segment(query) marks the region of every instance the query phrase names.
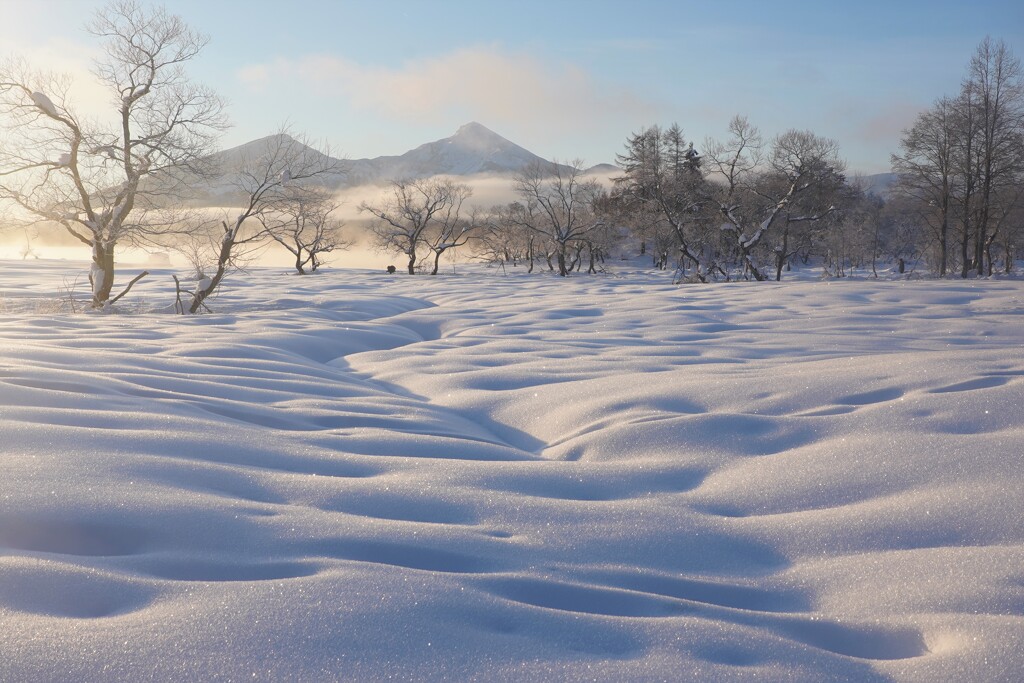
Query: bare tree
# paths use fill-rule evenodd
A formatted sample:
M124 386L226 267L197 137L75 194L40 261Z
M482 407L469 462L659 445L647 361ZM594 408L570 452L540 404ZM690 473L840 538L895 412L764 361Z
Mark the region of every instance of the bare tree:
M752 255L767 234L784 225L788 227L798 223L822 220L837 208L820 192L828 188L841 187L843 165L838 156L838 148L835 142L806 131L791 130L773 138L766 158L760 133L742 117L735 117L730 124L730 138L725 142L708 142L705 157L709 170L723 181L718 192L718 201L722 232L731 236L744 270L758 280L766 279ZM763 173L759 166L763 160L767 166ZM814 198L805 205L803 201Z
M479 211L473 209L468 216L463 215L461 207L463 199L458 199L459 207L450 213L446 213L445 219L437 222L425 234L425 244L434 256L433 265L431 275L437 275L439 268L440 257L445 253L455 254L456 250L466 245L477 236L483 221Z
M921 254L921 247L919 217L919 207L916 200L905 195L895 195L883 207L880 217L884 224L879 235L879 253L895 262L897 271L901 275L906 272L907 262L914 263Z
M949 239L953 220L954 198L956 180L956 164L955 160L957 127L956 103L945 97L938 100L931 109L919 115L912 127L904 131L900 144L901 152L891 156L892 169L898 174L897 191L916 200L922 219L934 235L938 248L937 264L939 276L946 276L949 262Z
M0 65L0 115L7 120L7 134L0 143L0 197L18 206L28 222L53 221L92 250L92 305L99 308L127 293L111 298L115 275L114 254L118 243L139 241L179 227L181 221L163 216L159 206L181 189L178 172L202 173L202 164L226 123L220 98L210 90L189 81L182 67L202 50L208 40L162 8L146 9L132 0L117 0L99 12L87 29L104 43L104 55L95 65L95 73L110 92L118 110L107 126L80 118L68 98L70 79L34 71L22 62L10 61Z
M407 268L409 274L415 274L419 249L426 245L436 254L432 274L436 274L441 253L454 246L459 246L468 235L463 229L466 225L461 216L463 204L473 193L469 186L456 183L449 179L428 178L407 180L399 179L392 180L390 195L380 204L361 203L359 210L374 216L370 228L374 235L376 245L382 250L405 254L408 259Z
M232 219L225 218L221 222L222 234L216 250L216 260L212 276L200 280L192 297L189 312L194 314L204 307L206 299L214 293L230 269L235 266L246 250L265 244L269 236L259 218L271 212L279 212L292 196L291 185L310 184L325 176L339 172L339 163L329 155L329 148L316 149L306 144L306 139L296 139L283 130L250 147L251 153L239 161L235 168L225 170L235 188L247 198L240 210Z
M961 277L966 278L975 268L973 242L975 235L975 225L978 219L980 120L978 113L976 89L965 83L959 96L954 100L955 104L956 137L954 141L954 161L957 179L955 197L959 219L959 233L958 237Z
M921 222L938 244L938 271L944 276L958 259L961 277L991 274L993 267L992 246L1002 239L1004 252L1009 241L1002 237L1014 228L1007 217L1011 215L1024 177L1024 76L1020 63L1003 43L986 38L978 47L971 61L957 98L941 98L932 108L919 116L913 127L904 132L900 155L893 155L893 164L900 177L898 188L910 201L903 207L917 211ZM949 248L955 237L958 249Z
M529 264L527 272L532 272L535 265L537 234L524 227L516 217L522 210L522 205L515 203L492 207L486 216L482 217L480 230L477 234L476 253L477 257L489 263L504 265L508 263L516 267L521 262Z
M325 255L337 250L346 250L353 244L342 239L341 232L343 222L331 216L341 206L326 189L318 187L304 187L292 185L277 204L257 216L265 234L292 254L297 273L302 275L315 272L322 263Z
M1024 238L1024 181L1018 185L1017 191L1010 200L1005 203L1005 207L1001 215L1001 223L1007 226L1001 233L1001 244L1003 251L1003 271L1008 274L1012 272L1014 268L1015 255L1022 245L1022 238Z
M167 241L165 248L178 254L187 262L192 269L189 278L197 281L207 277L206 270L214 263L219 244L221 231L219 222L208 219L195 221L190 230L181 235L177 235Z
M838 273L843 274L848 263L853 268L860 258L859 244L861 240L858 221L845 221L848 213L853 214L860 200L860 192L846 183L842 162L837 159L835 143L807 132L791 131L773 141L773 154L769 170L762 174L755 188L768 203L779 202L779 198L788 194L797 174L804 177L778 216L773 230L764 234L765 243L775 255L775 279L780 282L783 269L792 255L812 250L814 243L832 244L831 252L839 264Z
M587 274L595 274L600 271L604 271L603 265L606 259L615 247L622 241L625 229L620 219L621 214L617 206L618 201L602 188L596 195L592 203L592 209L599 220L582 243L587 253ZM577 270L581 269L582 261L577 266Z
M1014 188L1024 171L1024 145L1021 140L1024 126L1024 80L1020 62L1002 41L995 42L986 37L978 47L971 61L963 89L972 93L980 133L977 144L978 198L978 214L975 223L974 252L974 265L978 273L991 275L992 269L990 248L996 233L998 195L1007 188Z
M705 140L705 165L712 176L719 176L724 185L717 198L721 213L727 221L721 225L721 231L731 233L745 269L750 269L758 280L764 279L750 257L750 251L761 239L763 232L756 223L756 217L748 205L749 187L763 158L763 140L758 129L750 124L745 117L736 116L729 123L729 138L725 141Z
M567 276L571 269L572 248L579 244L585 244L592 233L604 224L604 219L596 213L594 204L602 189L595 181L583 179L581 160L577 160L568 165L541 163L532 164L515 176L514 184L515 190L522 200L522 212L515 216L520 225L543 236L552 246L557 260L559 276Z

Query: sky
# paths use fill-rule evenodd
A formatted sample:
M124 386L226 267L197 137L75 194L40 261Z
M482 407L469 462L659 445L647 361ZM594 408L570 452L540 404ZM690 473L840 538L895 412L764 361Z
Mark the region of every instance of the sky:
M896 0L849 3L721 0L717 2L556 0L503 2L448 0L414 2L405 0L272 2L265 0L170 0L164 6L210 38L209 46L188 66L191 78L214 88L227 100L233 125L220 142L225 149L275 132L283 125L329 145L334 155L352 159L400 154L421 144L452 135L460 125L474 120L544 158L592 163L613 162L629 134L649 125L678 123L699 149L706 138L724 138L730 118L742 113L768 137L795 127L836 139L851 172L885 172L903 129L938 97L956 92L972 53L986 35L1006 41L1017 56L1024 56L1024 3L1010 0ZM111 108L88 74L100 45L83 27L103 3L86 0L0 0L0 56L17 55L44 68L72 74L83 110L101 117Z

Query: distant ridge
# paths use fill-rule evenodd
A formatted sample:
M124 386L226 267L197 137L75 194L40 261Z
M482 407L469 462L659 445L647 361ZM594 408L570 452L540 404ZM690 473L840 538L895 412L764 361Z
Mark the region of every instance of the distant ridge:
M350 174L355 184L398 178L416 178L443 175L465 176L483 173L515 173L534 163L551 163L541 157L510 141L478 123L472 122L462 126L450 137L423 144L399 156L386 156L349 162Z
M452 136L423 144L400 155L351 160L334 159L340 172L320 180L325 186L340 189L362 185L384 183L395 178L412 179L443 175L468 177L482 174L511 176L533 164L555 164L512 142L477 122L469 122L459 127ZM236 168L244 160L275 146L280 138L292 139L284 133L257 139L215 154L212 161L222 169ZM202 203L214 205L221 203L238 201L234 189L225 183L215 181L196 188ZM620 169L610 164L600 164L584 171L609 175L618 173Z
M865 192L884 198L888 197L892 191L898 179L897 173L882 173L864 176L860 179L863 185Z

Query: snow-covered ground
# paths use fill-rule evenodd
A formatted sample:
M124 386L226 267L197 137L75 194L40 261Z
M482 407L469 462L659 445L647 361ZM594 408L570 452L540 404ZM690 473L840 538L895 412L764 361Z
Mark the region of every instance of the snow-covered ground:
M157 271L131 292L119 314L69 313L65 296L77 269L63 262L0 262L0 681L200 680L780 680L1020 681L1024 671L1024 283L1018 281L851 281L671 286L669 274L636 271L596 277L505 276L476 266L436 279L339 270L300 279L269 268L231 277L209 316L160 314L173 300L169 274Z

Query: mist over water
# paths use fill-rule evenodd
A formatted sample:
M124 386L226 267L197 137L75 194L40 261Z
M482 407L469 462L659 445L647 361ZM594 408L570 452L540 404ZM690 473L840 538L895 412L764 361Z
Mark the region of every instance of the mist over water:
M89 248L85 245L55 244L37 238L27 245L25 239L13 239L6 235L0 241L0 260L59 260L68 261L70 267L80 268L86 272L91 256ZM337 267L359 269L384 269L391 264L402 266L401 257L376 252L365 239L361 239L347 250L337 250L324 256L324 267ZM184 270L192 267L180 253L155 249L146 250L120 246L115 253L117 263L121 266L135 266ZM269 244L250 261L250 265L294 268L294 257L278 244ZM345 239L352 240L351 229L345 232Z
M339 206L333 215L343 222L342 239L353 244L348 248L325 255L324 267L381 270L394 264L401 273L407 262L403 254L381 253L373 247L367 215L359 211L360 203L381 204L389 197L390 189L385 183L341 189L336 195ZM79 242L57 225L29 227L0 226L0 259L10 260L31 259L65 260L87 271L90 255L89 247ZM485 210L517 200L512 178L506 175L481 175L472 176L440 176L472 187L473 193L467 206ZM169 249L140 249L120 244L114 255L119 266L161 267L184 271L192 268L190 262L181 254ZM247 265L294 268L294 257L277 243L269 243L246 261ZM442 257L441 268L473 260L471 250L463 249L453 253L447 253ZM239 210L232 207L211 207L206 210L212 215L230 217ZM607 187L611 185L608 175L586 175L597 180ZM429 260L430 254L424 249L419 258Z

